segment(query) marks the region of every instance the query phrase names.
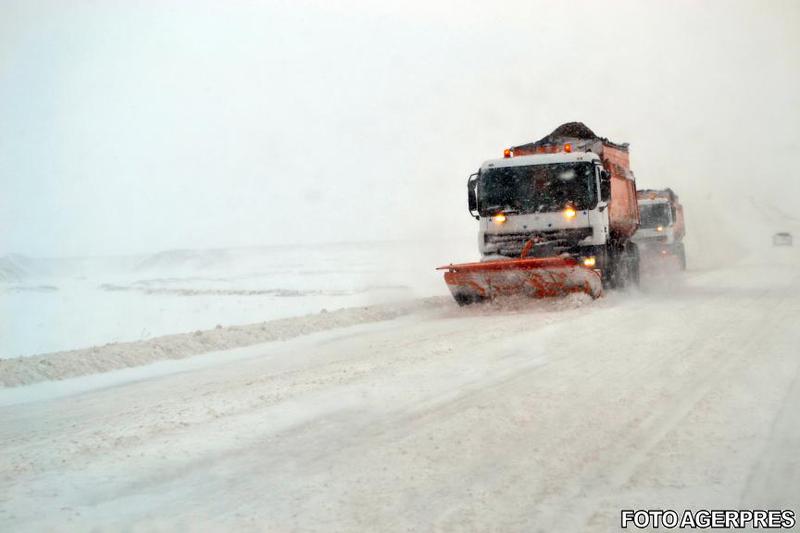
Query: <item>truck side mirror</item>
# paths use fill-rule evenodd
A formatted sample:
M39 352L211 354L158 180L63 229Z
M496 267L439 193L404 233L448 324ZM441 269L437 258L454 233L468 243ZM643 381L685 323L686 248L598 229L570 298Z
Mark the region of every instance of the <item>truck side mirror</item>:
M611 175L604 169L600 171L600 196L601 201L609 201L611 196Z
M470 175L467 185L468 189L468 208L471 215L477 219L479 218L478 214L477 187L477 181L479 176L478 172L474 174Z

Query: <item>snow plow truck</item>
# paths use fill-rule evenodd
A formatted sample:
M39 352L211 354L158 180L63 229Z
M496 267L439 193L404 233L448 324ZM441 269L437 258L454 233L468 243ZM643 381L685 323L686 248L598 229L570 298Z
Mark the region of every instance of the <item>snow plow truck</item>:
M640 226L633 238L637 244L642 255L651 260L663 257L669 258L677 257L681 270L686 270L686 256L684 244L682 240L685 235L685 226L683 208L679 201L678 197L670 188L660 190L653 190L649 189L637 191L637 196L640 214Z
M502 158L485 161L478 171L470 176L467 183L469 212L479 222L478 243L481 259L477 262L447 265L439 268L454 298L459 305L468 305L501 296L525 295L536 298L583 292L595 298L600 296L605 288L620 288L630 283L639 284L639 255L637 246L631 239L640 224L635 179L629 164L629 144L617 144L598 136L583 123L572 122L561 125L550 134L535 142L507 148Z

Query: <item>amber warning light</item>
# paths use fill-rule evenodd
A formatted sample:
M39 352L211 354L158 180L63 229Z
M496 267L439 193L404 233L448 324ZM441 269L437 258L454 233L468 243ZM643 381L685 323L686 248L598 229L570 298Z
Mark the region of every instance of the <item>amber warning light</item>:
M506 158L511 158L513 154L513 153L511 148L507 148L504 150L503 157Z

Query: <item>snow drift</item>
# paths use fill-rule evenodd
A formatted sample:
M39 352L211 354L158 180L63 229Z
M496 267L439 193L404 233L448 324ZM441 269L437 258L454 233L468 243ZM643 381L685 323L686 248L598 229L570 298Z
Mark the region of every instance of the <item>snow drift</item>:
M144 341L108 344L88 348L35 356L0 359L0 384L6 387L24 385L47 380L56 380L104 372L122 368L138 366L165 359L180 359L209 352L286 339L317 332L359 324L393 319L417 311L439 307L449 303L449 298L431 297L403 303L389 304L346 309L238 326L224 327L219 326L215 329L163 336Z

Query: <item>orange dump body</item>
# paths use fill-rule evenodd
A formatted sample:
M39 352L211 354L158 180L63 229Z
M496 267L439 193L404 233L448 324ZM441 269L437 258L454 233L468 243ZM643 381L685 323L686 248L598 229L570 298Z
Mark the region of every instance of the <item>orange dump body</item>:
M674 226L675 236L676 240L682 240L686 233L684 214L683 207L680 203L675 206L676 210L676 220Z

